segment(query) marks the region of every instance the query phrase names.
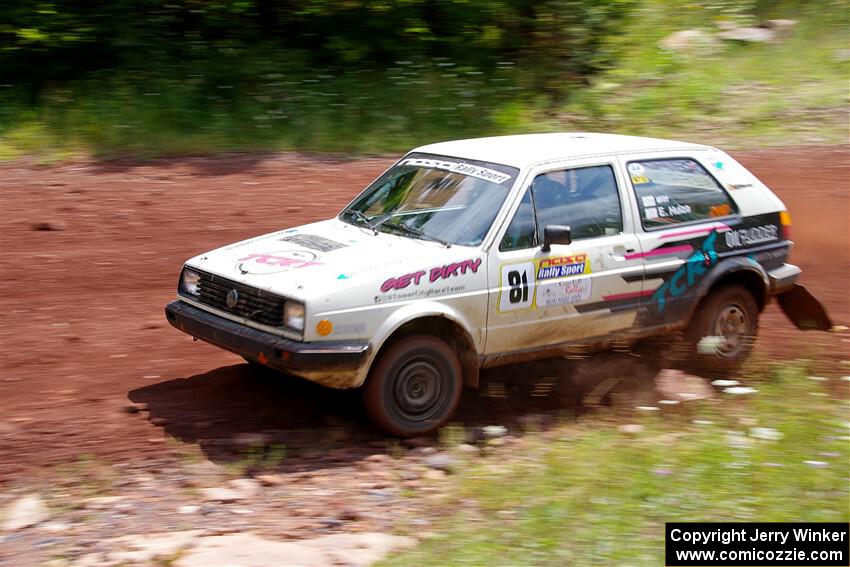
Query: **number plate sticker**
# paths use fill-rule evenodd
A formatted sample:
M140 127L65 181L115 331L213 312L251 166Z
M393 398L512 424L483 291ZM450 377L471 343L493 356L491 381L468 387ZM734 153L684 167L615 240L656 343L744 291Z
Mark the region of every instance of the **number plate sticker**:
M535 268L535 263L530 261L516 264L506 264L501 266L501 280L499 306L499 311L503 312L531 308L534 302Z

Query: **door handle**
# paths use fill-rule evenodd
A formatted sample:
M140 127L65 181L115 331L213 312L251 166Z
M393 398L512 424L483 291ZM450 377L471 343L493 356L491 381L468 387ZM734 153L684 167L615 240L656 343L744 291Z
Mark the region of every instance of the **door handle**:
M624 261L628 258L626 256L635 252L635 248L627 248L622 245L616 245L613 249L609 254L614 260L619 261Z

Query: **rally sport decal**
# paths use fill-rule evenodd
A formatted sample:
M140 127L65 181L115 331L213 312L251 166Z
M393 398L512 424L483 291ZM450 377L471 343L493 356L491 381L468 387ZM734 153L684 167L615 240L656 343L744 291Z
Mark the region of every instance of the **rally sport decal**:
M500 278L500 294L498 307L500 312L507 312L540 307L550 307L574 304L589 299L592 291L592 278L576 277L591 274L591 268L586 252L564 256L545 258L539 260L505 264L501 265Z

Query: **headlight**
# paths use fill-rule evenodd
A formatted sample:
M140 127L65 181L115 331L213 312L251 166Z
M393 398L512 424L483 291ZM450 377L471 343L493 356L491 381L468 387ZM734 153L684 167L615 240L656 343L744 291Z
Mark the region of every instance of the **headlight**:
M303 331L305 322L305 310L304 305L293 301L286 301L284 305L284 325L298 331Z
M186 293L193 296L200 296L200 274L192 269L184 267L181 275L179 291Z

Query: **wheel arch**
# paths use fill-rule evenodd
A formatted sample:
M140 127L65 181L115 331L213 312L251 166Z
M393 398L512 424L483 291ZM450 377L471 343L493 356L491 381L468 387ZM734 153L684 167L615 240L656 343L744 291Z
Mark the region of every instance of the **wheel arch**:
M373 356L369 366L373 365L380 355L395 342L405 337L418 334L431 335L447 342L458 354L462 368L464 385L478 388L480 364L476 343L465 321L458 315L441 306L437 306L428 309L400 314L385 323L385 329L378 335L382 337L379 344L373 344Z
M764 310L769 299L769 278L767 273L759 263L749 258L736 257L723 260L713 269L701 283L696 299L689 315L688 320L692 319L698 308L713 290L729 285L740 285L748 290L753 294L760 312Z

